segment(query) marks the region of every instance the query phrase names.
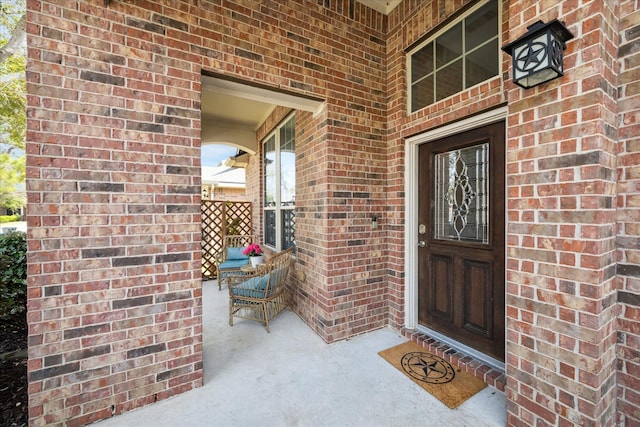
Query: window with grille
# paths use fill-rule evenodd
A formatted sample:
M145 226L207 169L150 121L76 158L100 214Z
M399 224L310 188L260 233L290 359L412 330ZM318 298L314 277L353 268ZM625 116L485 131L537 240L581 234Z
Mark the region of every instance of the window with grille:
M278 251L289 248L295 244L295 186L296 182L295 155L295 118L292 114L270 134L263 142L264 215L264 243Z
M497 0L489 0L463 14L460 18L411 51L408 56L409 88L410 112L414 112L438 101L453 95L498 75L499 71L499 6Z

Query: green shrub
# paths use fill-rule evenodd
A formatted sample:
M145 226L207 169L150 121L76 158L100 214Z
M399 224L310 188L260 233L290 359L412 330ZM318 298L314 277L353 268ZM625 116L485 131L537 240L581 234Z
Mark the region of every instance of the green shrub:
M15 222L20 220L20 215L18 214L14 215L6 215L0 216L0 223L4 223Z
M27 275L26 256L27 249L26 238L26 233L22 232L11 232L4 234L0 234L0 318L6 318L13 315L26 311L26 279Z

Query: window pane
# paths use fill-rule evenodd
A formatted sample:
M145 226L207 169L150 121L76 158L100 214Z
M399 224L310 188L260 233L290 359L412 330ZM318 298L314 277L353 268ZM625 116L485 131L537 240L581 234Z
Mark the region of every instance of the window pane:
M412 90L411 94L412 100L411 106L412 105L411 111L416 111L434 102L433 74L430 75L419 82L412 86Z
M271 207L275 206L276 198L276 165L275 136L273 136L267 140L264 145L264 181L265 187L264 192L264 206Z
M497 39L490 42L467 55L466 60L466 87L470 87L474 85L490 78L498 74L498 42Z
M295 153L291 152L281 151L281 163L282 167L281 172L281 206L291 206L295 205L295 185L296 181L295 176Z
M433 43L429 43L428 45L423 48L418 52L412 55L411 61L411 65L412 83L414 83L421 78L425 76L433 71Z
M462 84L462 59L461 59L440 70L436 74L437 83L436 86L436 100L440 100L459 92L463 89Z
M276 245L276 212L273 210L264 210L264 240L265 244L275 247Z
M436 67L439 68L462 55L462 26L460 22L442 35L436 39Z
M283 209L282 212L282 249L287 249L295 245L295 209Z
M465 34L466 50L468 51L497 36L498 32L498 1L491 1L469 16L465 21Z
M282 127L280 132L281 136L280 141L280 175L281 179L280 188L281 186L280 203L281 206L295 206L295 185L296 181L295 158L294 119L291 119Z
M499 59L498 36L500 19L499 14L499 4L497 0L489 0L482 7L467 15L459 18L458 22L441 34L437 34L418 50L411 54L411 90L410 103L412 112L416 111L499 74Z
M295 163L296 159L295 152L295 116L292 115L289 119L277 127L272 135L263 143L264 159L264 217L263 238L264 244L270 246L279 251L295 244L294 234L295 230L295 196L296 174Z
M280 143L281 147L288 147L293 150L295 148L294 143L294 137L295 121L293 117L290 120L283 124L280 130Z

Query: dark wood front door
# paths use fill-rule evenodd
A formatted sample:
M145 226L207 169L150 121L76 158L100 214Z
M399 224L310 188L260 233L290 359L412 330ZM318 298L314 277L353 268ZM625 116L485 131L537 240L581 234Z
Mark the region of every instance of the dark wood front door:
M420 145L419 149L418 280L418 323L504 362L505 324L505 275L504 271L505 247L504 215L505 183L504 179L505 123L500 122Z

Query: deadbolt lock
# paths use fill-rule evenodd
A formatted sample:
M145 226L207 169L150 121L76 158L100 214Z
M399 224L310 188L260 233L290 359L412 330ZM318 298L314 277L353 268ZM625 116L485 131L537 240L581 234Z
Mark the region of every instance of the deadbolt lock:
M426 233L426 226L423 224L419 224L418 233L422 235Z

